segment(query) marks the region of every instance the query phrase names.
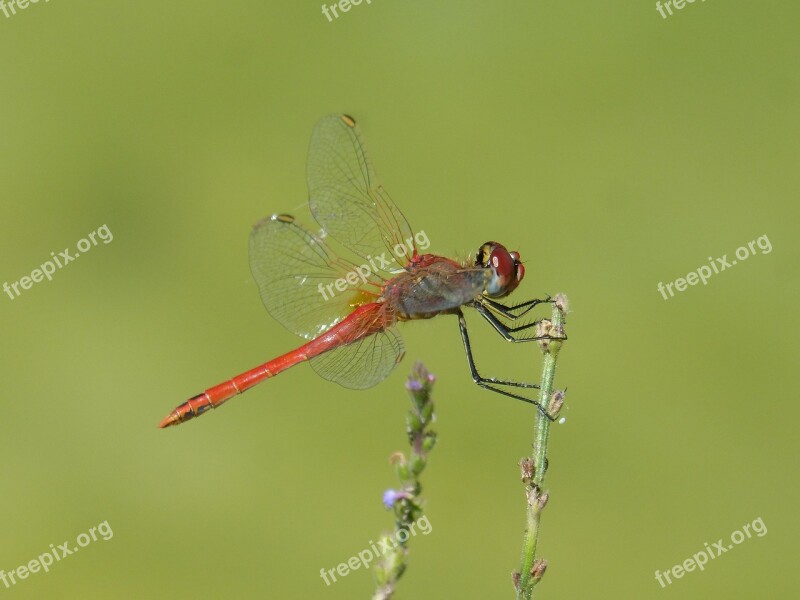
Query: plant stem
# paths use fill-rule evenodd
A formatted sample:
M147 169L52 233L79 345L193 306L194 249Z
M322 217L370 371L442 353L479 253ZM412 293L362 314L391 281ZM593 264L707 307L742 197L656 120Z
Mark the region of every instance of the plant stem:
M547 447L551 422L541 411L536 411L536 416L532 457L521 462L523 480L526 484L527 508L526 520L527 524L524 539L520 572L513 575L518 600L530 600L535 586L541 578L547 565L543 559L536 560L536 550L540 525L540 516L549 496L547 492L542 490L547 467ZM563 342L553 339L540 342L544 355L539 397L539 405L554 417L563 402L563 392L554 392L553 387L558 353ZM563 337L563 328L566 299L563 295L557 295L553 302L552 322L543 322L541 335L549 335L555 338Z
M419 361L414 367L406 385L412 405L407 417L406 430L411 449L407 457L400 452L394 453L390 459L394 465L400 482L400 488L387 490L383 497L385 508L394 510L395 528L393 534L381 536L380 546L388 549L374 567L377 587L372 600L389 600L393 597L397 583L406 570L408 554L407 541L412 534L416 535L416 526L426 535L431 531L430 523L424 513L420 495L422 488L419 478L427 464L429 454L436 444L436 433L429 428L435 419L431 392L435 379Z

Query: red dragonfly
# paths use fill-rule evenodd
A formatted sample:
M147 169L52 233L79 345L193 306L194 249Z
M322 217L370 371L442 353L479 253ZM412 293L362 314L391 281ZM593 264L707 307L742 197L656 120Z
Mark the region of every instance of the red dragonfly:
M537 405L548 418L553 419L536 401L504 388L539 388L535 385L479 376L474 362L462 307L474 307L507 341L520 342L547 339L551 336L518 337L519 332L537 326L537 321L514 327L509 325L540 303L551 302L550 298L506 306L496 300L511 294L526 274L518 254L493 241L483 243L471 265L432 254L420 254L416 245L422 244L420 233L414 235L405 218L378 181L354 118L346 115L330 115L319 120L312 134L307 169L310 211L323 230L314 236L296 223L294 217L278 213L256 224L249 239L250 267L268 312L285 327L309 341L302 346L203 392L182 403L159 424L161 428L176 425L200 415L282 371L305 361L321 376L350 389L368 389L386 378L404 356L404 345L395 325L400 321L425 319L445 313L457 316L473 380L481 387ZM324 239L330 237L365 261L360 265L334 254Z

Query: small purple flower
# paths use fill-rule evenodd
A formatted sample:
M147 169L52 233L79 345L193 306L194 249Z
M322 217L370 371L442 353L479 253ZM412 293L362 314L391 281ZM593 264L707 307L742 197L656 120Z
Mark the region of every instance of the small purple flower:
M391 489L390 489L383 493L383 504L387 510L391 509L398 500L408 498L410 497L408 493Z
M416 379L409 379L405 387L410 391L419 391L423 389L423 383Z

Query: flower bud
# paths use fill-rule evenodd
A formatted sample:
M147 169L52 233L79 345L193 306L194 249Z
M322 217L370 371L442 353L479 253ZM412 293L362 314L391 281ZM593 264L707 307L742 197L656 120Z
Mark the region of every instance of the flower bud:
M544 559L536 559L533 564L530 571L531 579L531 584L536 584L541 579L545 572L548 565L547 561Z
M535 465L533 459L529 458L522 458L519 463L521 471L521 478L524 483L529 483L533 479L535 472Z
M554 303L557 309L561 312L565 314L569 312L569 308L567 296L561 293L556 295L554 299Z
M565 397L565 391L561 390L556 390L551 394L548 405L547 411L551 417L555 417L558 414L564 403Z

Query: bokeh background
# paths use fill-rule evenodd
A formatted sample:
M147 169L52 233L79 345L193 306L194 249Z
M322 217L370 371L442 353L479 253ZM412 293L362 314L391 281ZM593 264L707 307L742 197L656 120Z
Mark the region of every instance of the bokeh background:
M209 417L163 432L156 423L185 398L296 346L299 340L267 316L248 271L247 242L251 224L274 212L292 212L309 224L304 159L312 127L323 114L344 111L358 118L380 176L416 230L425 229L436 253L462 256L493 238L521 251L528 274L517 299L565 291L572 303L556 384L568 387L567 421L552 431L548 485L552 496L543 523L539 550L551 562L537 598L786 598L797 592L798 318L798 71L797 6L786 2L696 2L664 20L649 1L576 3L373 0L328 23L318 2L194 1L151 3L52 0L0 19L0 283L17 280L105 223L115 236L13 300L0 294L0 456L0 568L9 571L106 520L115 534L0 593L8 598L369 598L372 575L358 570L327 588L318 573L345 561L393 523L379 498L396 481L387 456L404 448L405 377L416 359L435 371L439 442L423 479L432 533L412 540L410 565L397 598L513 598L509 573L518 566L525 507L516 462L530 451L534 409L478 389L470 380L455 321L451 316L403 326L408 358L381 387L354 393L318 378L306 364L239 397ZM480 367L486 374L538 380L542 360L536 347L506 344L475 315L469 315ZM656 288L766 234L773 248L665 301ZM662 589L653 577L761 516L767 531Z

